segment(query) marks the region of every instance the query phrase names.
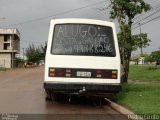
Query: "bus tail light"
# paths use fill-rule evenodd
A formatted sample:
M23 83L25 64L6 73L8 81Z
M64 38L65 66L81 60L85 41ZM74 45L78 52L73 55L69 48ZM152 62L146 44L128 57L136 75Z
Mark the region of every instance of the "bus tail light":
M117 77L117 75L112 75L112 79L116 79Z
M106 70L105 73L105 78L116 79L117 79L117 70Z
M56 72L56 76L63 77L64 75L63 74L63 70L61 69L57 69Z
M71 77L71 69L59 68L49 68L49 77Z
M55 75L55 69L51 68L49 70L49 75L50 77L54 77Z
M112 73L112 77L113 79L117 79L117 71L113 70Z
M49 77L64 77L68 78L66 77L71 78L90 78L105 79L117 79L118 77L118 70L108 69L90 69L74 68L49 68Z
M71 69L66 69L65 76L67 77L71 77Z
M97 70L96 72L96 76L97 78L101 78L102 76L102 70Z

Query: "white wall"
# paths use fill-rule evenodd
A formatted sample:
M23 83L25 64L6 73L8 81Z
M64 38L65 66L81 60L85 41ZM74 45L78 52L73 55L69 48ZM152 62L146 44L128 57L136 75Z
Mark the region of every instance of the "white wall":
M11 54L7 53L9 54L3 53L1 53L0 56L0 67L11 68Z

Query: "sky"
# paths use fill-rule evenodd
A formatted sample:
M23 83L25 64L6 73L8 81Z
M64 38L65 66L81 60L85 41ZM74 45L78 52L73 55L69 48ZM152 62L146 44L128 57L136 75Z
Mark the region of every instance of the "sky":
M48 34L49 30L50 20L54 18L85 18L92 19L105 20L110 21L110 15L109 13L111 9L106 7L110 5L110 0L0 0L0 28L17 28L19 31L21 35L20 50L20 55L22 56L23 51L21 50L24 48L26 49L29 45L33 43L37 46L42 44L43 45L44 45L48 38ZM159 50L160 46L160 42L159 38L160 30L159 31L160 25L160 18L154 19L155 18L159 16L160 16L160 0L144 0L148 3L151 4L152 8L150 11L141 15L136 16L136 19L134 19L134 23L137 23L140 21L141 24L145 23L147 24L142 25L141 28L143 33L147 33L148 37L151 41L150 46L144 49L143 48L144 53L149 53L156 50ZM138 26L138 24L134 24L136 25L133 25L133 34L139 34L140 30ZM132 53L133 57L134 56L140 53L140 49ZM116 24L117 33L119 30L118 25L116 20L113 20ZM2 18L6 18L7 19L2 19Z

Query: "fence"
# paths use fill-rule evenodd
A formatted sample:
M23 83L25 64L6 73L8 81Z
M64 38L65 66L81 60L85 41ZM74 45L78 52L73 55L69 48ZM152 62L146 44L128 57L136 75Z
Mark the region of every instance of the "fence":
M8 58L9 59L5 58L0 58L0 68L12 68L12 60ZM23 67L24 66L24 62L22 61L18 61L15 59L13 59L13 67Z

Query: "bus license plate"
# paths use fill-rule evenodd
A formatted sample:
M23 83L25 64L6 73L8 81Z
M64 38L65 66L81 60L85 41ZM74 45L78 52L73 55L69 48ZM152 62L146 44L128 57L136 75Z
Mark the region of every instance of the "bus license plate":
M91 77L91 72L87 72L77 71L77 77Z

